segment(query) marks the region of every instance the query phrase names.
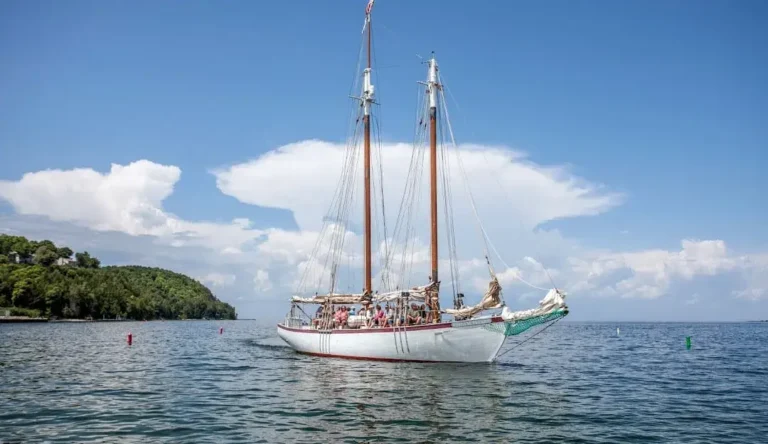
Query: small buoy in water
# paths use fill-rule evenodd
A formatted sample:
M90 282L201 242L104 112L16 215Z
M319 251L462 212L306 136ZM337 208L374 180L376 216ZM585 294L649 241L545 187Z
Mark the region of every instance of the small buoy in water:
M691 348L691 338L692 337L688 336L686 338L686 348L689 349Z
M219 334L223 334L223 329L224 331L223 327L220 327L219 332Z
M127 342L129 346L132 345L132 333L129 332L127 338Z

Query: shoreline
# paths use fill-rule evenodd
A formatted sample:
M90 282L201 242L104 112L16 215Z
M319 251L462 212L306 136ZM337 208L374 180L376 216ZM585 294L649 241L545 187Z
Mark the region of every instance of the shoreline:
M2 316L0 319L0 323L40 323L49 322L49 319L45 318L33 318L25 316Z
M35 318L23 316L0 316L0 323L97 323L120 322L170 322L193 321L235 321L238 319L182 319L164 319L142 320L122 319L118 320L114 319L61 319Z

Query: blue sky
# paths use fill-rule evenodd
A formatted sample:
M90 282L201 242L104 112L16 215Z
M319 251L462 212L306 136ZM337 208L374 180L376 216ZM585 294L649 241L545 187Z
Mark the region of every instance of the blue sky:
M451 114L459 141L489 147L506 147L526 154L526 161L536 166L565 168L554 180L583 179L598 194L622 196L591 215L576 212L537 220L524 235L544 232L580 249L580 258L660 250L679 254L682 240L721 241L728 247L726 256L718 249L719 263L679 273L653 298L594 296L598 289L573 293L574 304L583 304L582 319L625 318L623 307L640 306L643 319L669 318L669 308L694 299L713 302L706 310L693 301L674 314L688 318L687 308L697 308L694 318L713 319L724 306L736 306L732 318L768 315L762 265L768 246L765 163L768 157L768 55L768 5L761 1L589 2L440 2L378 0L374 14L376 82L383 140L392 144L412 141L416 84L426 73L417 56L434 50L453 98ZM291 205L253 205L270 199L223 190L217 173L239 165L260 166L253 161L282 146L314 139L331 143L343 142L365 1L186 2L4 1L0 10L0 182L16 184L25 173L83 168L106 174L111 164L128 165L141 159L180 169L180 179L164 174L173 189L160 200L149 198L152 208L181 220L227 224L235 218L249 218L253 230L279 229L294 232L312 231L298 223ZM86 201L76 214L50 213L41 205L23 206L44 194L67 198L40 187L20 187L0 196L0 227L35 236L61 231L63 240L77 244L90 237L89 230L150 237L147 242L173 257L161 234L133 229L98 210L110 223L81 215L91 209ZM216 292L253 316L260 297L249 295L255 270L240 262L233 285L219 284ZM560 263L567 283L568 254L549 251L513 252L512 257L532 256ZM107 261L124 262L147 260L110 247L93 245ZM230 264L179 264L180 270L205 277L207 266L224 276ZM271 281L281 274L269 260L258 258ZM280 300L279 284L271 282L268 298ZM615 307L599 316L589 315L608 305ZM746 290L755 298L728 296ZM211 255L206 244L198 254ZM644 273L637 265L629 273Z

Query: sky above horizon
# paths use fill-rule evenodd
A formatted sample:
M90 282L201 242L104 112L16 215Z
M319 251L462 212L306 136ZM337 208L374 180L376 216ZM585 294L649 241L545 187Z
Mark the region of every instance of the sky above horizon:
M435 50L448 94L451 120L483 222L503 260L493 257L507 303L514 309L532 308L544 294L520 283L516 275L543 289L552 281L567 291L572 320L768 320L768 181L764 172L768 155L768 3L760 1L584 2L440 2L377 0L374 9L374 65L387 209L397 208L412 148L417 91L427 72L420 59ZM366 0L273 2L133 1L0 1L0 232L44 239L93 253L105 264L159 266L194 276L237 309L241 318L281 318L315 242L340 170L356 65ZM489 280L467 202L457 204L460 271L468 303L476 300ZM359 232L350 232L349 249L359 249ZM354 268L348 280L363 282Z

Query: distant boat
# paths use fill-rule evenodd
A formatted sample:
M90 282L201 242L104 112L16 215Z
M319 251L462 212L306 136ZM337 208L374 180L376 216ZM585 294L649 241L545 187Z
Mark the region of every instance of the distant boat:
M430 237L431 273L428 284L404 290L390 288L374 291L372 284L371 205L371 121L374 98L371 59L371 16L374 0L369 0L363 25L366 67L362 72L362 91L360 97L354 97L360 104L354 119L354 133L347 150L341 178L325 225L310 262L321 263L328 272L328 285L322 294L311 296L294 295L291 299L291 309L285 319L277 325L277 334L290 346L299 352L317 356L390 361L455 362L490 362L495 360L508 336L520 334L534 327L553 322L567 315L569 310L564 300L565 293L555 288L549 291L537 308L513 313L503 302L500 285L489 259L488 266L490 278L488 289L476 305L466 306L463 302L463 294L453 291L453 308L441 308L438 257L438 126L445 122L452 139L437 61L433 54L427 62L427 76L424 97L419 126L429 132L430 196ZM360 125L362 128L364 196L364 280L362 293L335 292L349 220L349 210L355 189L355 175L357 169ZM409 176L395 229L409 236L411 211L419 200L414 198L415 170ZM456 246L449 241L447 248L451 261L451 278L454 290L458 281L458 269L455 265ZM455 242L452 214L444 222L450 240ZM353 315L338 309L343 306L360 306L360 313ZM301 307L310 304L319 305L314 317L307 314ZM386 313L372 313L367 311L378 304L389 307ZM386 253L384 269L392 268L392 254ZM412 159L411 166L418 165L418 159ZM450 173L443 167L443 178ZM449 206L448 193L444 192Z

